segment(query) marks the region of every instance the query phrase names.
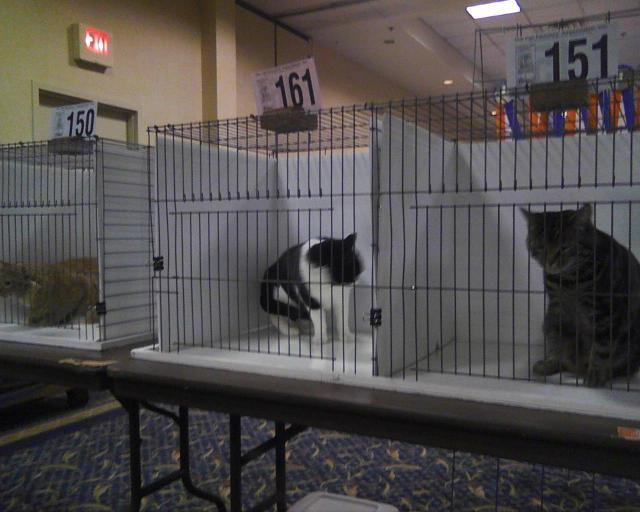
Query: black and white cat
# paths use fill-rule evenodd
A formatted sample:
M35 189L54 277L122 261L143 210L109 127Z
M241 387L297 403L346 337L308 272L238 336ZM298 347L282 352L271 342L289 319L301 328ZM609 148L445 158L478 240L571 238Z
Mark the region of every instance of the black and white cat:
M260 301L262 309L270 314L272 322L283 335L294 336L313 333L312 342L322 342L330 332L327 320L331 318L341 340L353 340L353 335L348 328L348 311L346 302L350 294L345 288L354 284L363 269L361 259L355 245L357 234L353 233L343 239L324 238L318 239L311 239L287 250L268 268L263 277Z

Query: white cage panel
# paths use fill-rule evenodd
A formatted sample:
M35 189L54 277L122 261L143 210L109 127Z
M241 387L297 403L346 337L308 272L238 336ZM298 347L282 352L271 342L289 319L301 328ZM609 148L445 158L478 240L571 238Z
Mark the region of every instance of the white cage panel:
M156 157L158 164L158 197L157 206L159 250L165 267L156 278L159 303L159 332L162 351L178 351L195 346L322 358L335 355L335 346L312 347L307 340L285 337L271 326L268 315L260 308L260 283L266 269L288 248L316 237L342 237L353 232L358 232L358 246L367 269L355 290L346 290L349 316L346 320L359 337L367 336L369 355L371 339L368 317L371 302L370 271L372 258L371 245L371 166L368 152L352 152L347 155L309 151L283 154L278 158L260 151L240 150L207 143L197 144L181 139L161 136L157 138Z
M6 145L0 148L2 194L0 212L0 271L5 285L0 293L0 339L89 348L99 348L151 336L150 242L149 178L146 148L103 140L59 140L50 142ZM126 327L120 327L118 308L126 305L142 307L145 326L134 326L127 315ZM143 253L138 255L138 267L133 269L132 244L138 244ZM144 297L136 305L127 303L134 293ZM111 284L118 280L130 282L118 291Z
M530 256L526 246L527 226L520 207L535 212L575 208L581 204L592 204L594 225L640 257L640 238L636 227L640 220L640 194L633 185L640 180L640 150L632 132L599 133L591 135L580 133L570 136L464 142L446 141L406 120L387 116L382 124L380 165L381 207L378 295L383 318L379 336L381 374L417 375L424 371L504 377L531 380L531 364L548 352L548 345L542 331L546 302L541 268Z
M108 339L135 340L151 338L154 327L152 317L153 300L151 290L152 262L151 249L151 219L150 196L153 192L149 173L153 163L147 147L103 142L98 153L101 175L102 199L99 210L102 220L102 256L103 268L101 287L106 308L104 337Z
M150 128L157 167L154 292L156 296L160 344L138 352L135 356L211 367L315 379L347 381L366 386L478 400L637 418L629 404L637 404L640 382L636 370L639 325L634 314L616 316L601 308L623 303L636 312L636 261L640 255L640 192L640 154L636 126L611 128L604 123L591 124L582 111L574 112L575 125L558 126L559 115L550 114L546 133L531 121L545 114L530 112L528 93L517 91L519 131L514 137L493 114L502 98L483 93L339 108L315 113L297 113ZM627 285L608 292L597 289L584 264L576 265L586 283L596 307L580 296L580 314L563 310L564 318L600 315L611 331L616 317L627 325L628 371L624 377L618 365L616 376L586 383L584 357L573 372L565 360L561 369L550 357L553 333L545 329L551 300L542 267L527 244L527 215L547 212L551 220L587 205L588 218L581 229L616 248L630 270ZM343 290L348 296L342 322L355 336L355 342L329 326L331 337L320 342L281 312L276 329L260 303L264 272L289 248L318 237L340 238L355 232L364 270L354 287L334 287L330 294L336 301ZM590 339L585 329L584 322L565 349L580 352ZM576 249L604 259L602 247L577 238ZM577 309L570 287L560 283L564 303ZM616 340L594 321L587 328L601 329L598 340ZM557 228L547 242L563 237ZM584 385L610 388L595 392ZM545 383L571 384L553 388Z

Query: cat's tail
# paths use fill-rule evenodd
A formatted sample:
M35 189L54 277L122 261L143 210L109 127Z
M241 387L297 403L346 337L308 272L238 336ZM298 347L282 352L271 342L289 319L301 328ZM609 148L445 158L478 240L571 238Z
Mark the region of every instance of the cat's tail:
M261 288L260 303L263 310L270 314L284 316L295 322L302 318L309 318L308 312L307 312L292 304L283 302L276 298L276 292L279 285L280 284L267 281L263 281L261 284Z

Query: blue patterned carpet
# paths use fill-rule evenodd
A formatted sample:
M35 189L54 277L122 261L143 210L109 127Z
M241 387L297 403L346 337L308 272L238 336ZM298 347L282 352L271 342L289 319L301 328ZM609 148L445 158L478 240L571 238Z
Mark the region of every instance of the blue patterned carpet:
M321 490L362 497L394 505L403 511L479 511L497 510L501 512L540 511L640 511L640 485L626 480L459 453L369 438L311 429L298 436L288 444L288 502L293 503L311 491ZM128 505L129 487L127 417L119 410L79 430L51 435L30 446L5 446L0 451L0 511L125 511ZM228 498L228 418L221 414L191 411L192 467L195 481L202 487ZM178 468L177 429L166 419L148 412L142 412L143 457L146 480ZM207 511L216 509L207 503L187 495L178 482L144 500L143 511ZM271 456L267 455L246 467L242 476L245 508L271 493L274 473ZM247 450L272 434L273 423L248 419L243 422L243 449Z

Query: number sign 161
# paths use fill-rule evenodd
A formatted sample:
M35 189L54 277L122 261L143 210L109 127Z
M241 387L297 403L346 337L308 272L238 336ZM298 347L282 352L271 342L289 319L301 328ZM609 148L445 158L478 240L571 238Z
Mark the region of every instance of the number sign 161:
M288 74L288 89L285 85L284 75L279 75L278 80L274 83L281 93L283 106L287 108L291 104L294 106L302 106L304 103L304 92L299 80L302 80L306 85L309 101L309 107L315 106L316 102L310 70L306 68L304 73L301 78L299 74L294 71Z
M313 57L303 60L287 63L277 67L258 72L253 75L254 91L258 113L260 114L282 108L301 107L307 110L317 110L322 108L322 98Z

